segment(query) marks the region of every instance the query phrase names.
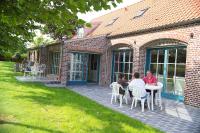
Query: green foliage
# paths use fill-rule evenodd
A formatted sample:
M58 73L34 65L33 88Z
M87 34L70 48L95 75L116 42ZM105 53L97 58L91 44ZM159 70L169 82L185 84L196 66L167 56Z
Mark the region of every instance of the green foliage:
M21 55L22 60L27 58L27 53L24 53L22 54Z
M33 37L35 36L34 30L38 29L42 31L47 34L51 34L52 38L62 38L63 35L71 36L77 26L86 24L85 22L77 17L77 12L85 13L89 11L95 10L97 11L103 9L110 9L109 1L112 5L117 6L114 4L123 0L0 0L0 9L1 13L0 18L0 37L1 35L0 44L0 51L17 51L25 48L24 43L33 41Z
M34 44L34 46L38 47L43 44L45 39L41 36L40 36L36 38L35 38L33 42Z
M34 37L33 41L30 45L32 46L30 47L38 47L42 45L47 45L56 41L57 40L53 40L53 39L46 36L42 34L39 36Z
M14 77L20 73L14 73L12 67L14 63L4 62L0 62L0 118L0 132L5 133L151 133L160 132L160 131L145 124L139 121L105 107L66 88L48 88L41 84L37 83L25 83L17 81Z
M11 60L12 56L12 53L10 52L6 52L4 55L4 60Z

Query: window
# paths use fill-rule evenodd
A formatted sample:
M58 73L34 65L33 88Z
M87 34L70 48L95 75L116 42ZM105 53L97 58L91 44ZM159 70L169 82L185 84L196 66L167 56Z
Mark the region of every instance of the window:
M109 26L114 24L114 22L120 17L115 17L117 18L113 18L106 26Z
M185 75L186 57L186 48L184 47L179 47L169 48L165 47L167 48L152 49L151 52L151 58L150 69L153 73L153 74L157 76L158 80L159 81L165 83L164 90L166 93L178 95L183 96L183 90L185 86Z
M147 8L140 10L139 10L133 18L134 19L135 19L144 15L145 13L149 8L148 6Z
M60 56L60 52L52 52L51 55L51 74L58 74L59 72Z
M86 81L87 63L88 58L87 54L79 53L71 53L70 69L70 81Z
M113 67L113 79L111 80L115 81L119 80L118 79L119 74L123 73L124 74L126 79L129 80L132 78L132 74L133 62L133 51L129 49L131 48L124 50L126 49L121 50L120 47L118 50L113 52L113 57L114 55L113 60L114 58Z

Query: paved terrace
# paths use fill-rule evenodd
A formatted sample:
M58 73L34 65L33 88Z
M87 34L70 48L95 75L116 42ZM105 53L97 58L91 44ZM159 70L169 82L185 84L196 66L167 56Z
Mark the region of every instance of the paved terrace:
M189 106L177 101L167 99L163 99L163 109L162 111L158 108L155 107L153 111L146 109L142 114L140 106L140 104L136 105L138 106L132 110L130 108L131 104L130 106L131 101L129 101L129 105L123 104L123 108L119 108L119 103L116 103L110 104L111 94L111 89L107 87L103 87L95 85L87 85L83 86L69 86L70 89L97 102L101 104L114 110L118 111L131 117L139 120L145 123L161 130L168 133L200 133L200 108L197 108Z
M119 103L117 102L118 103L113 102L113 104L110 103L111 97L111 89L107 87L103 87L95 85L83 85L81 86L70 86L66 87L69 88L74 91L95 101L105 106L122 113L127 115L132 118L137 119L145 123L161 130L168 133L200 133L200 108L197 108L186 105L184 105L184 103L172 100L162 98L163 104L163 109L162 111L154 106L154 111L153 111L146 109L142 114L140 104L138 104L136 108L130 109L131 103L130 98L129 101L129 105L123 104L123 108L119 108ZM16 79L20 81L27 82L41 82L46 83L50 82L47 78L40 79L29 77L17 76ZM65 87L65 86L58 84L45 84L46 86L51 87Z

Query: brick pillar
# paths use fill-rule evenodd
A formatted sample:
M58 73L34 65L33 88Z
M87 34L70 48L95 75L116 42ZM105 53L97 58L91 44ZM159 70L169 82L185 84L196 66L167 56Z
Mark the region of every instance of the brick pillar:
M103 53L100 57L100 77L99 81L100 79L99 84L101 85L105 85L106 83L106 63L105 65L106 59L106 53Z
M61 66L61 84L66 84L69 79L67 78L69 78L70 66L70 61L71 55L67 49L65 45L63 47L63 54Z
M137 72L139 72L139 68L140 64L139 63L139 49L140 48L136 47L134 48L133 49L133 69L132 73Z
M41 64L45 64L46 66L45 73L46 74L44 75L49 74L49 66L48 55L48 51L47 47L40 47L39 50L40 54L39 52L39 63Z
M106 46L105 47L103 52L100 56L100 70L99 74L100 72L99 79L99 85L104 86L109 85L111 83L112 67L112 49L110 47L110 42L106 43L109 45Z
M111 81L110 81L112 70L111 71L112 61L112 55L110 51L105 52L107 51L105 51L100 57L100 78L99 85L103 86L105 85L109 85Z
M39 56L40 60L39 59L40 62L38 63L42 64L46 64L47 66L48 58L48 52L47 47L41 47L39 48L40 54L39 53L40 58Z
M139 61L140 59L139 64L139 72L141 77L145 76L145 72L144 68L145 70L146 60L146 47L142 47L141 49L140 47L140 56Z
M200 37L196 36L196 37L190 40L188 44L187 51L186 71L185 80L186 82L186 86L184 91L185 99L185 103L193 106L200 107Z

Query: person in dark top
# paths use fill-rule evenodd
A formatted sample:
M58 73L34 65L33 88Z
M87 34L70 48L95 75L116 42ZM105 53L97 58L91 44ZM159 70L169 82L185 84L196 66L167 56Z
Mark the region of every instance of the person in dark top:
M118 78L118 84L122 85L123 88L126 88L128 86L128 82L125 78L125 75L124 74L120 74ZM123 95L125 94L125 90L123 90L120 86L119 91L119 93Z

